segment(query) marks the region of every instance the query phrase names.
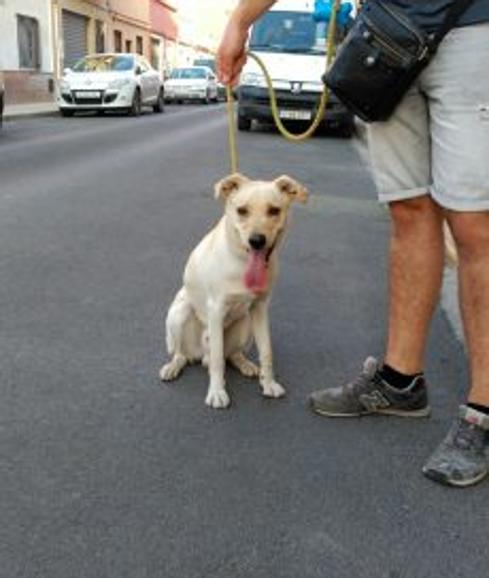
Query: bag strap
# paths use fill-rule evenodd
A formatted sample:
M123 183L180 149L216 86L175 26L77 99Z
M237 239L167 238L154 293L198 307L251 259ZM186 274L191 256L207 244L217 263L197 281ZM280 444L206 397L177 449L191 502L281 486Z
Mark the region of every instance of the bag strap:
M441 42L445 36L454 26L462 15L470 6L473 2L473 0L454 0L447 12L445 19L441 26L434 34L432 38L432 42L435 49Z

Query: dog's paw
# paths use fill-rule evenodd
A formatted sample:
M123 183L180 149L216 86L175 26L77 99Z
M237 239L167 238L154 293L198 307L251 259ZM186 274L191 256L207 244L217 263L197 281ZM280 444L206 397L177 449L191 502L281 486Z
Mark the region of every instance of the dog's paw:
M246 377L257 377L259 374L259 367L241 353L235 355L230 358L230 362L238 369L240 373Z
M284 396L286 392L284 388L281 385L274 381L272 381L262 385L262 392L265 397L275 398L279 398Z
M166 364L160 369L159 376L162 381L170 381L176 379L181 372L183 368L183 363L173 360Z
M228 407L230 403L230 399L227 393L224 389L209 389L205 402L208 406L217 409L222 409Z
M242 374L243 375L247 377L256 377L258 376L260 371L258 366L250 360L246 359L238 368L238 369Z

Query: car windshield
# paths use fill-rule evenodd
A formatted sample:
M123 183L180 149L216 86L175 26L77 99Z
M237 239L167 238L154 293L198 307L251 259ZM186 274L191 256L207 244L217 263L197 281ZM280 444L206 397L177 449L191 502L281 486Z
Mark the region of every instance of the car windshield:
M132 70L134 66L134 57L127 55L103 55L99 56L94 56L86 57L80 60L74 65L73 70L76 72L109 72L118 71L123 72Z
M254 26L251 34L249 46L251 50L274 52L306 53L325 54L327 27L325 22L314 22L311 12L276 11L272 11L267 13L258 20Z
M174 79L202 79L206 78L206 71L201 68L183 68L181 69L176 69L172 71L171 78Z
M192 63L196 66L205 66L209 68L214 72L215 72L215 61L213 60L209 60L203 59L201 60L197 60Z

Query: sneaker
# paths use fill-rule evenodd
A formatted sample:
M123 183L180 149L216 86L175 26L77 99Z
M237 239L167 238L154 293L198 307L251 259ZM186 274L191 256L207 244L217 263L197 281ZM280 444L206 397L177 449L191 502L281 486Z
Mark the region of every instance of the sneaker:
M423 468L424 475L433 480L446 485L465 487L475 484L483 480L487 475L489 470L485 450L489 429L489 417L484 414L466 406L461 406L458 418L451 428L446 437L431 456Z
M370 357L365 360L362 371L356 379L344 386L317 391L312 393L310 397L310 403L312 410L321 415L332 417L349 417L373 414L393 415L404 417L427 417L430 413L426 383L422 376L417 376L407 388L400 390L392 387L379 376L379 364L375 358Z

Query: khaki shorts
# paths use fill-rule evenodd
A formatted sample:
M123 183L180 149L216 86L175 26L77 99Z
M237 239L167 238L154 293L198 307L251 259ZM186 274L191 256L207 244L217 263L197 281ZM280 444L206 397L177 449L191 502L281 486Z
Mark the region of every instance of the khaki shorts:
M372 123L367 130L369 149L380 201L388 202L413 198L429 194L443 207L457 211L489 211L489 23L452 29L442 42L436 55L405 96L389 121Z

